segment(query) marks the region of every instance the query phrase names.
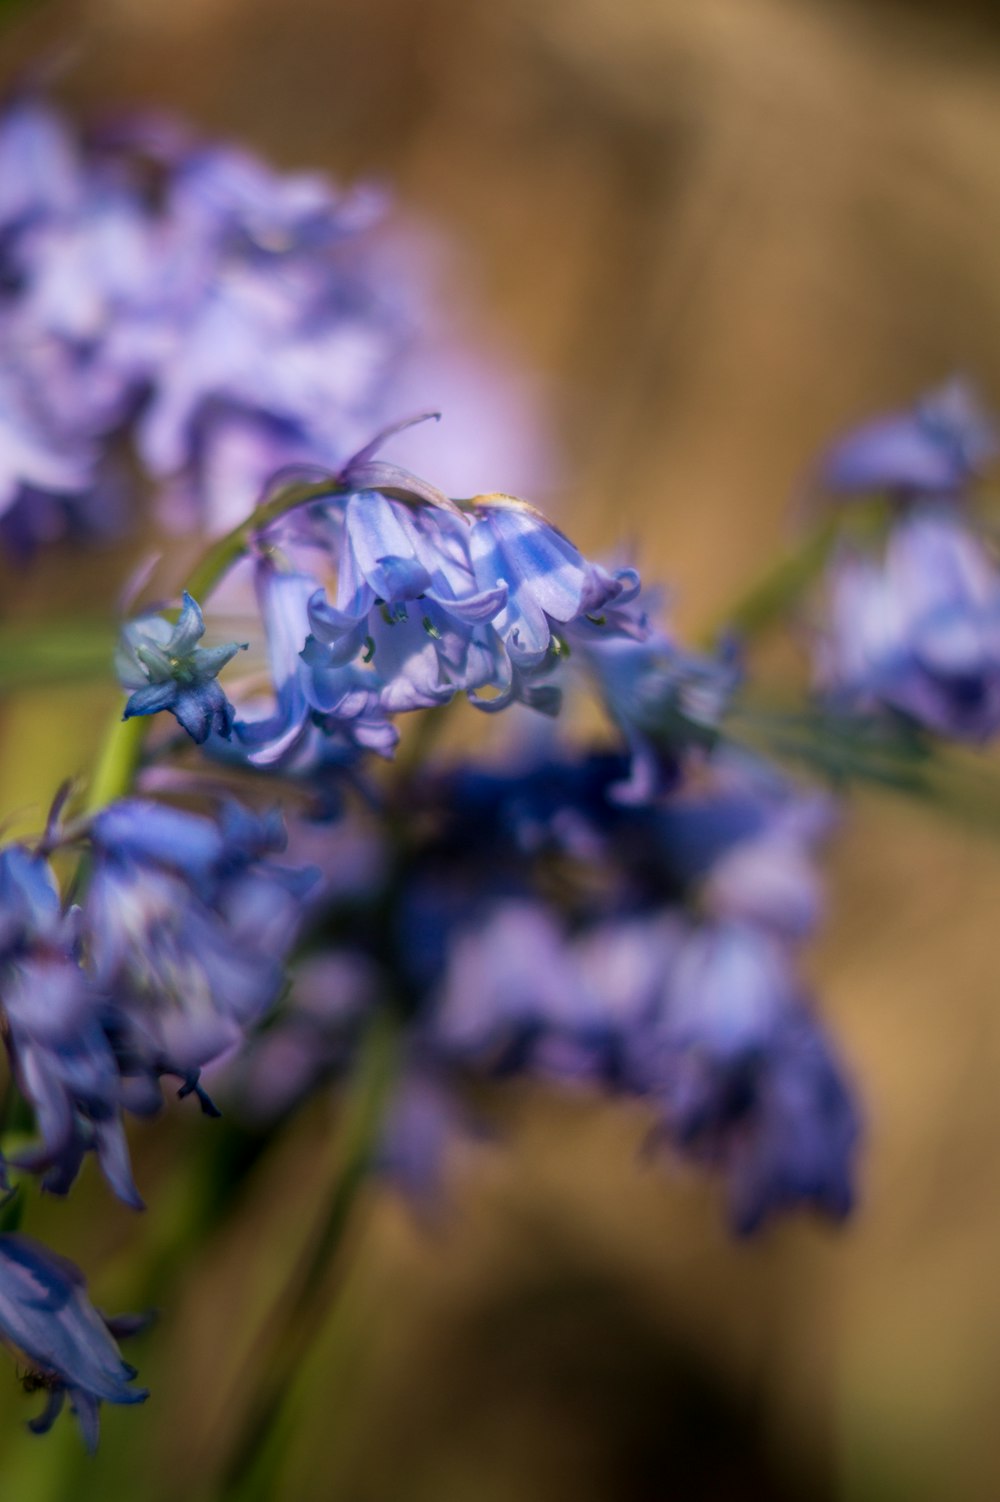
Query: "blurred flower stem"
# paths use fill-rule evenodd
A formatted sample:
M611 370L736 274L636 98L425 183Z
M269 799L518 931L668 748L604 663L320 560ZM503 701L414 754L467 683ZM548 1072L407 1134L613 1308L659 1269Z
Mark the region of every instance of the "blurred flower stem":
M331 1300L331 1283L353 1210L369 1175L398 1062L399 1032L394 1014L385 1008L375 1018L364 1039L346 1106L341 1141L342 1161L321 1224L266 1322L256 1363L257 1383L241 1413L229 1455L220 1475L217 1495L228 1502L261 1502L272 1495L272 1471L280 1459L281 1442L287 1437L289 1409L296 1390L296 1378L324 1324Z

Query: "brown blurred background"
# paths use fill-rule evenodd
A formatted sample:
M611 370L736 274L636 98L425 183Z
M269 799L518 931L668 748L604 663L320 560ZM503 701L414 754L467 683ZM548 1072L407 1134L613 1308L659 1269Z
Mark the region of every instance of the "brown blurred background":
M635 537L645 572L676 584L678 619L690 628L715 615L784 542L789 502L815 448L855 417L900 403L959 369L1000 405L1000 35L989 4L836 4L831 0L95 0L8 6L0 46L4 77L40 53L66 52L62 96L85 113L116 104L161 103L284 164L388 178L406 208L440 225L458 243L468 332L503 344L547 390L562 479L555 505L580 541L599 549ZM636 1161L639 1121L538 1095L500 1103L514 1146L482 1151L460 1179L454 1224L428 1238L394 1204L378 1203L358 1240L347 1331L322 1343L286 1485L303 1502L642 1502L836 1498L851 1502L991 1502L1000 1495L1000 1010L996 943L1000 848L891 799L855 804L835 852L831 922L816 968L828 1013L866 1090L869 1137L861 1212L842 1234L798 1223L744 1246L728 1241L713 1190ZM304 1124L298 1154L275 1164L235 1226L192 1268L157 1339L154 1401L141 1416L114 1414L85 1494L147 1497L150 1466L187 1489L194 1455L217 1425L226 1382L241 1360L241 1311L275 1279L311 1187L301 1165L323 1134L321 1119ZM59 1470L73 1435L45 1451L12 1442L0 1464L3 1502L85 1495ZM94 1199L103 1217L74 1250L91 1266L156 1237ZM39 707L30 697L7 715L3 746L16 803L33 792L24 748ZM197 1136L182 1123L171 1149L197 1152Z

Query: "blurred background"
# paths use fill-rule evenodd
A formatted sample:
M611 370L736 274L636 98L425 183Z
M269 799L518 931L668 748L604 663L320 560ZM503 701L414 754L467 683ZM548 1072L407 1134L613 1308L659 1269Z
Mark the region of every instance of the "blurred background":
M462 336L519 371L536 426L538 494L590 552L632 541L645 574L672 583L679 625L697 631L787 543L793 504L815 449L860 416L899 405L960 369L1000 406L1000 31L987 4L810 0L202 0L9 0L0 10L0 76L6 82L39 56L63 59L57 95L84 117L113 106L162 105L289 168L323 167L345 182L374 176L393 187L402 213L448 246L441 294ZM664 1499L992 1502L1000 1493L1000 1089L1000 1017L995 939L1000 847L888 796L854 801L833 854L830 922L814 968L827 1015L862 1083L869 1117L861 1207L842 1232L800 1222L733 1244L712 1186L636 1158L644 1124L627 1113L528 1091L493 1101L510 1146L485 1147L457 1172L453 1218L428 1232L387 1196L373 1199L354 1233L347 1288L309 1374L280 1495L368 1502L655 1502ZM31 1410L9 1369L0 1370L0 1496L7 1502L211 1495L211 1460L259 1320L331 1167L332 1107L321 1100L248 1177L229 1222L175 1266L179 1225L204 1189L197 1165L208 1126L180 1111L170 1128L136 1132L137 1174L154 1208L138 1222L89 1177L71 1203L32 1211L31 1227L91 1272L98 1303L117 1310L155 1284L166 1314L137 1356L154 1396L141 1412L106 1411L103 1450L88 1464L68 1423L40 1444L19 1428ZM84 763L101 723L92 690L14 696L0 722L3 809L45 804L58 777ZM116 572L106 559L61 555L4 582L5 612L43 613L52 595L84 601Z

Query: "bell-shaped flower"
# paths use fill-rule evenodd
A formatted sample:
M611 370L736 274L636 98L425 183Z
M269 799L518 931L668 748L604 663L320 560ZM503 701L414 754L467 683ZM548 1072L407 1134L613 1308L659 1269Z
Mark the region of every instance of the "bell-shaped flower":
M1000 452L1000 433L981 408L971 387L960 379L955 379L921 399L912 409L878 418L859 427L834 444L820 462L817 481L826 491L848 495L884 491L900 496L942 496L961 492Z
M0 1234L0 1337L29 1368L23 1382L27 1389L47 1392L45 1411L28 1425L35 1434L48 1432L67 1399L78 1421L86 1447L92 1454L98 1443L100 1402L127 1405L143 1402L148 1393L132 1385L137 1371L122 1359L115 1340L116 1334L132 1333L138 1322L129 1318L118 1320L104 1318L89 1300L84 1277L76 1266L20 1232Z
M0 960L7 959L38 944L58 944L63 921L59 892L54 874L47 861L17 843L0 849Z
M590 617L595 622L608 605L624 602L638 593L638 578L631 569L613 574L584 558L576 547L534 508L509 496L494 495L477 497L469 545L476 582L481 592L506 588L506 601L491 619L514 663L525 668L543 663L552 643L553 629Z
M116 656L116 666L121 686L132 690L123 714L123 719L169 710L197 744L203 744L212 732L228 740L232 733L235 712L217 681L218 672L247 644L231 643L208 649L197 646L205 630L203 615L196 601L185 590L181 613L176 625L155 614L141 617L125 626Z
M838 705L866 712L880 708L893 710L940 736L981 743L1000 731L1000 572L983 544L952 515L922 510L902 519L891 532L883 559L844 553L832 562L828 580L828 606L817 646L817 677L821 689Z
M382 680L373 668L363 662L338 661L340 654L330 654L311 643L310 603L319 592L319 581L312 575L279 567L269 555L256 561L255 584L266 636L273 708L251 718L252 702L247 704L236 728L239 751L254 766L279 768L305 775L355 760L361 748L390 756L398 737L381 703Z
M284 845L283 830L273 821L228 808L216 825L185 811L160 808L152 819L143 800L126 800L99 816L92 826L93 873L81 907L88 962L95 983L107 998L106 1014L123 1073L154 1083L160 1075L173 1074L208 1105L198 1086L198 1071L236 1045L279 995L284 983L284 960L304 917L303 896L315 880L315 872L275 866L261 856Z
M608 712L626 738L631 758L629 779L617 787L613 795L622 803L645 803L676 784L683 758L691 750L713 745L741 673L734 653L725 650L713 658L686 652L663 631L638 629L631 635L624 631L588 633L572 643L595 684Z
M662 1117L662 1134L678 1153L724 1174L735 1229L751 1232L773 1213L806 1205L838 1220L847 1214L853 1201L854 1160L861 1128L850 1088L817 1023L803 1006L787 951L770 937L747 925L727 922L692 932L668 975L664 1014L650 1035L643 1061L649 1089Z
M15 962L4 979L3 995L6 1041L19 1090L32 1107L41 1143L14 1156L13 1163L30 1171L43 1173L43 1188L64 1195L75 1181L86 1152L93 1150L111 1188L123 1202L137 1209L143 1205L133 1182L121 1114L121 1084L117 1060L105 1032L103 998L94 992L74 957L45 954Z

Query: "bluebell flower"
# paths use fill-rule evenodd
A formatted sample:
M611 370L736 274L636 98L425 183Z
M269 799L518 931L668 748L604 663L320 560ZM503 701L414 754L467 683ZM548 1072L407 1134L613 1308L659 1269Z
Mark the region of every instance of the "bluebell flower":
M819 687L836 704L854 711L891 710L941 736L974 742L986 741L1000 730L1000 573L985 547L959 519L947 513L923 510L901 519L890 533L883 558L843 552L832 562L827 580L828 604L817 641L816 668Z
M1000 452L1000 436L994 423L983 412L971 387L957 378L921 399L912 409L882 417L859 427L836 443L821 460L818 471L819 484L833 493L850 494L883 491L911 497L952 495L961 492Z
M99 1403L128 1405L143 1402L149 1393L132 1385L138 1373L120 1357L114 1334L135 1328L135 1321L106 1320L90 1303L83 1276L76 1266L22 1233L0 1234L0 1336L28 1366L23 1385L47 1392L45 1411L28 1425L38 1435L49 1431L67 1399L78 1421L87 1451L95 1451L99 1435Z
M251 719L249 703L237 725L237 749L253 765L291 771L307 776L355 760L362 749L390 756L399 737L381 702L382 678L365 663L339 662L331 655L306 649L311 633L310 606L320 587L314 576L282 568L267 554L255 563L256 589L267 640L273 709Z
M174 1075L211 1110L198 1082L201 1068L237 1046L280 994L284 984L284 960L307 913L302 901L317 873L274 865L264 856L283 847L284 833L272 816L256 817L228 806L216 824L189 812L162 807L153 811L145 800L123 800L97 817L90 830L94 853L92 877L81 905L89 972L105 998L105 1023L123 1075L151 1088L162 1074ZM147 1093L150 1109L156 1094Z
M0 118L0 236L50 215L62 215L74 209L83 190L82 164L72 135L59 115L36 96L26 93L9 100Z
M34 495L72 498L86 493L91 486L94 469L94 451L86 439L68 440L55 429L50 429L31 407L14 374L9 368L0 370L0 516L9 512L16 506L30 504Z
M681 1155L719 1171L725 1177L734 1227L745 1234L756 1229L773 1214L804 1205L835 1219L844 1218L853 1204L855 1161L860 1133L859 1114L850 1089L828 1042L801 1000L786 949L749 925L726 923L694 931L680 949L667 981L665 1008L637 1062L661 1114L663 1135Z
M197 744L203 744L213 732L227 740L232 734L234 710L216 680L219 672L246 644L230 643L207 650L196 645L206 631L199 604L185 591L181 614L175 625L156 615L142 617L125 626L116 658L118 677L123 686L133 690L126 704L122 719L169 710Z
M64 924L58 886L48 862L20 844L11 844L0 849L0 958L5 960L38 944L52 945L59 943Z
M41 955L21 960L11 966L3 981L3 1004L8 1048L17 1085L33 1110L41 1145L21 1152L12 1159L17 1166L44 1174L42 1184L51 1192L64 1195L75 1181L86 1152L93 1150L111 1188L123 1202L135 1208L143 1207L132 1177L121 1112L122 1102L118 1063L104 1030L104 999L93 991L73 956Z
M313 640L305 659L319 670L342 667L353 662L370 663L379 681L379 702L388 714L447 702L457 690L473 691L496 678L496 653L476 628L491 621L506 602L507 588L503 583L486 590L478 590L467 551L467 525L438 507L410 508L369 490L349 497L345 505L336 602L332 605L318 592L309 605Z
M625 737L631 757L629 777L613 794L620 802L646 803L676 784L685 755L693 749L706 749L713 746L742 671L734 651L725 648L715 658L686 652L661 629L639 626L633 631L596 631L578 637L573 643L609 713Z
M638 579L633 570L622 570L614 574L586 560L569 540L531 506L508 496L477 496L469 544L476 581L482 592L506 586L506 601L491 619L512 660L523 668L542 664L552 644L554 629L590 618L596 622L611 603L622 604L638 592Z

